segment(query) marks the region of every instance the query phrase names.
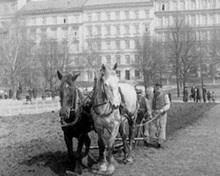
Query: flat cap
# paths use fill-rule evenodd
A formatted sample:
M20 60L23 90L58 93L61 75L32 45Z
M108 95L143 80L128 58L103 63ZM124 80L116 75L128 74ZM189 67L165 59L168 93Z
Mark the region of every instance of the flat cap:
M162 84L158 83L157 83L154 85L162 88Z
M138 94L142 94L143 91L140 89L136 89L136 93Z

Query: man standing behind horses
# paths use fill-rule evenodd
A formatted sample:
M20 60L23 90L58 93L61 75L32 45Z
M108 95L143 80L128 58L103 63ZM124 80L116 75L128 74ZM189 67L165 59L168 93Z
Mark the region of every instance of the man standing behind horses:
M149 124L145 123L143 122L146 121L151 120L152 118L151 108L150 105L149 100L145 97L147 96L143 95L143 91L141 89L137 89L136 91L138 99L139 104L138 115L136 123L139 124L142 122L143 123L144 123L144 135L146 139L146 142L149 143L150 137L150 133L151 133Z
M159 116L155 123L151 124L154 125L155 125L157 130L156 134L157 142L156 144L158 148L160 148L162 144L166 139L166 132L167 114L168 109L169 111L170 105L170 101L168 95L163 92L162 89L162 85L158 83L156 83L154 89L154 94L153 98L152 105L153 114L154 116L159 114Z

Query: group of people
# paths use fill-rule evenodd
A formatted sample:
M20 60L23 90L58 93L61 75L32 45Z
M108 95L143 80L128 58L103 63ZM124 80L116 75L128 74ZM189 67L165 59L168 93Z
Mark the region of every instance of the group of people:
M204 85L201 90L199 87L192 86L190 92L190 96L186 87L185 87L183 91L183 100L184 102L188 102L188 100L193 100L195 102L215 102L216 96L214 91L210 92L212 91L207 91L207 90Z
M170 100L168 94L164 93L162 89L162 85L160 83L156 83L154 87L153 94L152 96L146 95L144 95L142 90L140 89L136 89L139 103L139 108L138 112L137 123L140 123L141 119L143 119L142 122L144 125L144 132L145 144L149 144L153 143L157 148L160 148L163 144L166 139L166 133L167 113L168 109L169 111L170 105ZM150 120L151 120L152 119L152 123L144 123ZM154 120L151 118L155 118L155 120Z

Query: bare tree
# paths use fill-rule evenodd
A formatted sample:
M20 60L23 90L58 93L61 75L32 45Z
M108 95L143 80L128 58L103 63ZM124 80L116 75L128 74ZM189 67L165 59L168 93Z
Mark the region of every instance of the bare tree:
M7 29L7 33L5 33L1 35L0 46L1 62L2 62L1 66L7 75L6 75L10 83L14 100L16 97L16 91L18 87L18 83L21 78L21 75L25 70L26 69L30 67L36 55L36 49L31 41L26 37L26 33L25 32L24 27L19 24L19 21L13 21L13 24L9 24Z
M215 29L214 29L211 34L211 38L209 46L210 55L211 57L211 62L212 60L211 65L210 74L212 78L213 85L215 85L215 78L217 71L217 66L220 62L219 55L220 57L220 34L219 30Z
M69 68L67 68L70 64L68 43L64 42L60 43L53 39L51 39L44 37L46 38L42 38L38 46L39 50L38 53L38 67L39 67L42 74L44 85L43 84L44 89L49 88L49 90L53 90L53 89L56 84L58 80L57 79L56 71L60 69L63 73L64 72Z
M100 68L101 64L101 59L100 61L101 56L99 50L98 52L98 47L100 40L96 38L89 38L91 39L87 39L87 45L86 49L84 49L80 55L81 62L84 69L86 69L87 75L89 80L92 76L92 72L93 74L94 69Z
M153 42L152 51L152 57L154 60L154 64L152 68L153 69L152 73L152 77L151 78L154 82L156 81L161 83L162 85L162 82L166 75L167 71L167 66L168 64L166 54L164 50L164 43L162 41L158 40L154 40Z
M162 49L162 47L161 42L156 41L155 39L147 34L146 33L137 43L137 53L138 57L137 60L134 61L134 67L139 70L143 76L145 89L146 91L152 83L153 83L159 78L160 83L162 80L162 70L159 69L162 67L163 61L164 58L160 49ZM157 51L160 50L160 52Z
M176 78L177 90L177 95L179 98L180 94L180 90L181 82L184 88L191 69L196 65L198 57L196 50L197 43L196 40L195 31L191 28L186 25L183 19L178 16L177 16L174 21L174 25L169 32L165 40L167 49L166 50L170 60L171 65L172 64Z

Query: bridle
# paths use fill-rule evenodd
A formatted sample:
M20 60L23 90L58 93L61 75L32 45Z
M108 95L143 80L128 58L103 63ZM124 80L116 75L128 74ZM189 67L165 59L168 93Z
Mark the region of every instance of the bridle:
M78 92L77 87L75 87L75 97L75 98L76 99L72 98L70 110L69 117L70 119L71 114L74 113L75 113L75 120L73 120L73 122L68 123L64 121L65 123L66 124L61 124L61 127L67 127L72 126L76 124L80 117L80 113L82 108L82 104L78 101L78 94L77 96ZM72 93L71 96L73 97L73 95L74 92L72 91L70 92ZM74 87L71 87L71 91L72 89L73 90L74 88Z
M108 116L113 113L113 111L119 108L119 106L114 106L110 100L109 99L106 92L104 84L102 82L102 88L104 96L104 102L93 105L92 110L93 108L93 110L96 114L97 115L104 117ZM106 105L109 104L110 108L110 110L107 114L106 112L102 113L97 110L97 108L102 106ZM96 86L97 81L96 83L96 81L98 80L95 80L95 86ZM94 88L95 91L95 87L94 86Z
M77 88L75 88L75 96L76 94L75 98L76 96L75 100L72 98L72 104L70 110L70 112L76 112L77 107L76 109L76 107L78 95L77 97ZM75 105L74 104L75 101ZM72 90L72 87L71 88Z

